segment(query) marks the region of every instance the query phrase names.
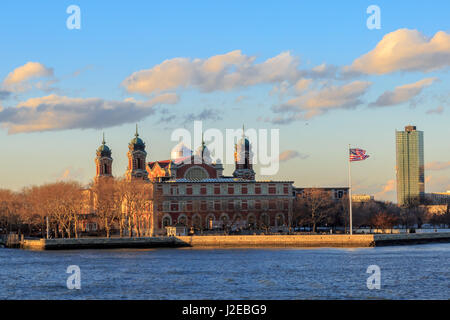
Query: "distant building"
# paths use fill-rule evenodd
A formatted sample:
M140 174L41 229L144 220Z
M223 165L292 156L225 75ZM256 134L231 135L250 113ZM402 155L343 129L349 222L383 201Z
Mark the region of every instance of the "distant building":
M335 201L338 201L348 194L349 187L303 187L305 188L299 187L294 187L294 193L297 199L301 199L304 195L313 190L318 190L322 192L327 193L329 194L331 199Z
M423 201L425 193L424 192L424 154L423 131L416 131L416 126L406 126L404 131L396 131L396 165L397 187L397 197L398 205L402 206L412 202L420 203Z
M425 194L425 198L427 201L428 202L432 204L450 204L450 190L445 191L447 192L441 192L429 193Z
M363 194L353 194L352 197L352 201L355 202L368 202L374 200L374 196L373 195Z

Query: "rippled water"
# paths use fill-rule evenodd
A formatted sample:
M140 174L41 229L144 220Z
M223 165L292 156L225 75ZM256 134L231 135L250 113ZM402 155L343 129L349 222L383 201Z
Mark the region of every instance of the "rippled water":
M427 245L348 249L319 248L315 249L206 249L105 250L47 251L37 252L13 249L0 249L0 299L375 299L450 299L450 244L431 244ZM81 269L81 290L69 290L66 286L67 277L66 270L69 265L78 265ZM368 290L365 281L370 275L366 273L367 267L374 264L381 268L381 290Z

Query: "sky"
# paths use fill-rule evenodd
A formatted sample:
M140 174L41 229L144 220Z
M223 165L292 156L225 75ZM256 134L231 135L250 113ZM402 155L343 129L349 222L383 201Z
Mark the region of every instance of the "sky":
M133 138L137 122L140 136L147 145L147 161L168 159L176 141L171 141L171 135L178 127L193 130L194 120L202 121L203 128L232 129L279 129L279 171L268 178L275 180L292 180L296 186L346 186L348 182L348 145L365 149L371 158L352 164L353 193L373 194L376 199L395 201L395 132L411 124L424 132L426 175L426 192L450 190L450 19L450 2L443 0L429 3L405 1L266 1L56 1L35 2L15 0L2 2L0 16L0 188L19 189L29 185L72 179L88 184L95 174L95 151L101 143L103 131L113 154L113 175L120 176L126 171L128 142ZM371 4L380 8L380 29L368 29L367 20L374 14L366 12ZM69 29L66 24L74 12L66 10L72 4L80 8L80 29ZM225 174L232 174L232 165L225 165ZM257 178L262 178L256 165Z

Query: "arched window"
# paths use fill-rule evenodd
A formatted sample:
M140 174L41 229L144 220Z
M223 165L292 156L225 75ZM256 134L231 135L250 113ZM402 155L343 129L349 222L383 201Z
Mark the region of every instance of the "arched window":
M163 219L162 223L162 227L164 228L168 226L171 226L172 222L171 223L171 218L169 216L165 216Z
M193 222L192 220L193 226L194 228L201 229L202 225L201 227L201 217L199 215L195 215L193 218Z
M250 227L253 228L254 228L256 223L255 218L253 214L252 214L248 216L247 221Z
M223 214L220 219L221 219L222 225L224 227L226 227L227 226L229 222L229 218L227 214Z
M264 213L261 216L261 221L264 226L268 227L270 226L270 222L268 214Z
M210 229L214 228L213 227L213 224L215 220L214 215L210 214L210 216L209 214L206 220L207 224L207 228Z
M282 214L278 214L280 215L277 215L276 221L276 225L279 227L284 225L284 216Z
M187 217L184 215L180 215L178 219L178 223L182 225L187 226Z
M104 167L103 173L105 174L109 174L108 170L106 169L108 168L106 163L105 162Z
M185 174L185 179L190 180L201 180L209 178L207 172L203 168L196 166L187 170L187 171Z

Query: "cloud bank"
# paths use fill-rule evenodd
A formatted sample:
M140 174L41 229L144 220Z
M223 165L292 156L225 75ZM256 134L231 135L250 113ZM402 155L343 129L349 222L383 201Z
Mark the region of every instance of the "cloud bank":
M437 171L444 170L450 168L450 161L444 162L435 161L426 164L425 167L426 170Z
M373 50L354 60L352 64L343 69L347 72L353 72L367 74L381 75L399 71L410 72L418 71L423 72L429 72L445 68L450 66L450 34L443 31L439 31L430 39L417 30L403 29L398 29L399 30L386 34Z
M298 65L299 61L288 52L284 52L259 64L255 63L256 57L242 54L239 49L225 54L213 56L207 59L173 58L151 68L135 72L125 79L122 84L129 93L149 94L157 92L194 88L203 92L224 91L261 84L280 82L286 80L293 81L299 77Z
M426 78L411 84L408 84L396 87L393 91L387 91L382 94L376 101L371 103L370 106L382 107L387 106L397 105L408 101L415 97L421 93L423 89L429 86L439 79L435 78Z
M305 159L309 157L308 155L300 153L294 150L285 150L287 151L283 151L279 156L279 160L280 162L284 162L295 158Z
M350 83L342 85L334 85L326 86L318 90L312 90L307 92L306 94L295 97L283 104L274 108L274 112L292 112L297 115L297 118L309 119L322 114L330 110L334 109L353 108L363 103L361 98L366 92L372 83L365 81L354 81Z
M78 128L85 129L92 128L96 129L138 121L154 112L154 106L161 104L174 104L178 102L177 94L167 93L155 97L149 100L143 102L132 99L128 99L124 101L114 101L97 98L71 98L52 94L47 96L36 98L32 98L18 104L14 107L6 108L0 111L0 122L2 126L7 128L10 134L25 132L73 129Z

